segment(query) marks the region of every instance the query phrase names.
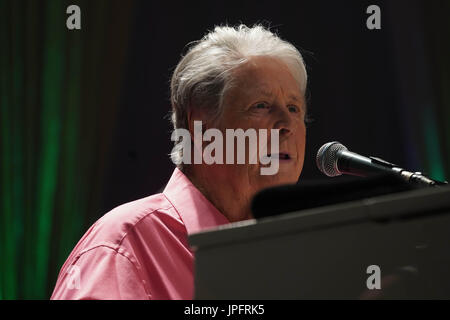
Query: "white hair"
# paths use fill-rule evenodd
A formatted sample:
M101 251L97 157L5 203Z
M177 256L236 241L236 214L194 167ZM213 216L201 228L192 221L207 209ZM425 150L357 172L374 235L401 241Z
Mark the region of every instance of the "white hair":
M242 24L236 27L222 26L216 26L213 31L206 34L201 40L192 42L187 54L181 59L173 73L171 81L171 88L172 122L174 129L182 128L189 129L187 116L190 108L202 109L212 120L219 118L223 110L223 99L226 92L232 85L232 70L248 61L253 56L268 56L276 58L284 62L297 82L304 96L307 83L307 74L302 55L292 44L279 38L277 35L260 25L256 25L250 28ZM182 150L180 142L176 140L171 155L172 161L181 168Z

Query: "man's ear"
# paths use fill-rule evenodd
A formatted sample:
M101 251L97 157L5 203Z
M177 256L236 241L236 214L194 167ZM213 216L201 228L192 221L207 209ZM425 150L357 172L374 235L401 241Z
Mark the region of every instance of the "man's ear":
M200 112L191 108L190 107L187 115L188 125L188 129L190 133L192 141L194 137L194 121L201 121L202 125L202 136L206 130L206 117L203 112Z

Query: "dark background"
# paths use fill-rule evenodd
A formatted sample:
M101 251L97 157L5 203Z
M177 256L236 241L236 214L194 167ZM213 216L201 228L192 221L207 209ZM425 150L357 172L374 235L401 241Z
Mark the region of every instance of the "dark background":
M163 188L174 168L168 155L171 150L169 112L169 83L172 72L189 42L200 38L217 24L262 23L299 48L304 56L309 76L308 91L310 116L316 121L308 127L305 164L300 181L322 178L314 163L315 154L323 143L338 140L354 152L381 157L408 169L421 171L438 180L445 180L450 174L450 1L361 1L186 1L177 3L169 1L51 1L0 0L1 108L1 230L0 299L31 298L49 298L59 269L78 240L93 222L117 205L155 193ZM66 7L76 3L81 9L81 30L67 30ZM368 30L366 8L374 3L381 8L381 30Z

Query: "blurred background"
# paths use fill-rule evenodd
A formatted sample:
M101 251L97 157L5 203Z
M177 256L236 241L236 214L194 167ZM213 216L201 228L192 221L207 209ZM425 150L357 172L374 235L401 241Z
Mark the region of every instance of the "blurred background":
M366 155L378 156L410 170L421 171L438 180L444 180L450 176L450 0L421 1L415 0L382 1L378 0L308 1L185 1L177 3L170 1L78 0L0 0L0 299L49 299L59 270L76 243L92 223L115 206L160 191L168 180L174 167L168 155L171 150L169 112L169 83L171 74L188 42L199 39L217 24L262 23L299 48L303 54L309 74L308 97L310 116L315 120L308 129L305 165L300 181L322 178L314 164L315 152L325 142L338 140L351 150ZM381 30L368 30L366 8L373 3L381 8ZM68 30L66 9L73 3L81 8L81 30Z

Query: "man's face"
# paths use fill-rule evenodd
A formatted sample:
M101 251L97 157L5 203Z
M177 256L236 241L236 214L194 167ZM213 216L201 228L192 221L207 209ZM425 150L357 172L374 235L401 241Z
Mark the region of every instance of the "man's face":
M236 189L246 192L254 193L266 187L282 184L296 183L302 170L304 159L306 130L304 122L306 104L299 86L284 63L277 59L266 57L252 57L249 62L233 71L234 79L233 86L229 89L224 98L224 111L217 126L223 133L225 146L226 142L225 130L242 128L244 131L250 128L257 129L266 129L268 133L268 148L266 152L270 153L270 146L271 140L270 129L279 129L279 155L271 155L271 157L279 157L279 171L273 175L261 175L261 164L249 164L247 155L245 164L221 165L213 169L215 173L227 178L230 184L237 184ZM249 147L247 143L246 148L248 154ZM250 190L241 190L246 187Z

